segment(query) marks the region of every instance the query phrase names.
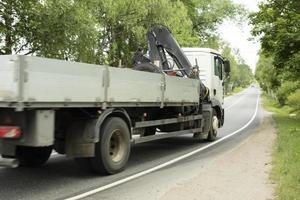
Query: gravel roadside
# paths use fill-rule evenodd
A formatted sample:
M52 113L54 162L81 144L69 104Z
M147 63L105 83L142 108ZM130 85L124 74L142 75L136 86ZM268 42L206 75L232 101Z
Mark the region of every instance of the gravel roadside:
M216 200L269 200L274 198L274 186L269 179L269 175L271 171L271 160L272 146L276 137L276 131L273 124L272 118L270 113L265 112L263 122L260 128L254 134L241 144L225 154L221 155L212 162L205 166L206 169L200 170L206 172L195 175L192 179L186 180L179 185L168 190L160 199L165 200L187 199Z

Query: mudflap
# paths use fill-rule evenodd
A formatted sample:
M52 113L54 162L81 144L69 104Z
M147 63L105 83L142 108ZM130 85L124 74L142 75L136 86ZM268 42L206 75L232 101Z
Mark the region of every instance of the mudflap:
M203 128L203 132L204 134L208 134L209 130L210 130L211 122L212 117L213 109L211 104L203 104L203 110L202 108L203 114L204 123Z

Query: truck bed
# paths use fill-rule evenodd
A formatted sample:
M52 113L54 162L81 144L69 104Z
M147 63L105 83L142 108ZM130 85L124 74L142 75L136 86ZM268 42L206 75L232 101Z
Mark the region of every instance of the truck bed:
M139 107L158 106L162 107L167 106L193 105L198 104L199 98L199 80L169 76L161 74L137 71L126 68L117 68L101 65L95 65L59 60L27 56L13 55L7 56L0 56L0 107L5 108L10 107L21 111L25 108L77 107Z

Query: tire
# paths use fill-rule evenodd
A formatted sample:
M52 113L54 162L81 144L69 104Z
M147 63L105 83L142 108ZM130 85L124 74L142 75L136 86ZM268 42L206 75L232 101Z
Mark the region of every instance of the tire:
M106 120L101 127L100 134L100 142L96 143L95 152L95 156L91 160L91 165L94 172L101 174L108 174L108 175L117 173L125 169L130 153L130 134L129 129L127 125L124 120L118 117L113 117Z
M52 150L52 146L46 147L30 147L20 146L17 148L16 157L20 162L20 166L27 166L36 167L44 165L48 160L51 154Z
M133 69L138 71L142 71L156 73L160 73L160 71L157 66L154 65L150 63L139 63L141 64L137 64Z
M218 127L219 122L216 111L214 109L213 112L212 116L210 129L207 137L207 141L211 142L216 140L218 131L218 129L219 125Z

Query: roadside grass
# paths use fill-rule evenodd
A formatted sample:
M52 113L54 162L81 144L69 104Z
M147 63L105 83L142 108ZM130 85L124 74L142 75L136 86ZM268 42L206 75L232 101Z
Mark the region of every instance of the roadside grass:
M298 112L298 116L290 116L291 109L288 107L279 107L275 101L263 94L263 103L265 108L273 113L273 118L276 124L277 132L277 139L273 151L273 157L272 161L273 165L271 176L271 178L276 184L276 199L283 200L293 200L300 199L300 117Z
M249 87L249 86L245 87L236 87L232 90L234 91L228 92L227 93L225 96L228 97L226 96L231 96L232 95L240 92Z

